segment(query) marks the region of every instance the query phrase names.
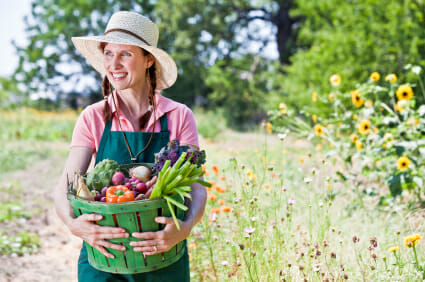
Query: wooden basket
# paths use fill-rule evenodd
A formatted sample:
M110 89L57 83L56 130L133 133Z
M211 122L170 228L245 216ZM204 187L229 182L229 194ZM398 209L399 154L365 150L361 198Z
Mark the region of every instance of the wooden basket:
M125 246L126 250L122 251L107 248L107 250L115 256L115 258L108 258L96 249L92 247L86 242L84 242L87 249L89 263L95 268L107 272L129 274L147 272L159 269L168 266L181 258L184 253L184 243L180 242L167 252L150 256L145 256L140 252L134 252L130 242L143 240L131 236L132 232L145 232L162 230L165 225L154 222L155 217L160 216L171 217L171 213L165 200L163 199L142 200L120 203L106 203L102 202L88 201L78 197L71 193L68 193L68 198L76 216L89 213L95 213L103 216L102 220L96 223L102 226L112 226L124 228L130 236L127 238L109 239L107 241ZM174 207L176 216L182 221L184 218L184 212ZM128 168L135 165L126 165L122 168ZM181 198L176 197L175 200L182 202Z

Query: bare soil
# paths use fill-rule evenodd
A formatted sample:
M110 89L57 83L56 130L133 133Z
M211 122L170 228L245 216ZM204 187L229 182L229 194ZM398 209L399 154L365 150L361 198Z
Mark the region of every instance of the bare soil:
M67 228L56 215L54 208L53 197L53 192L64 165L65 157L61 156L55 156L23 170L12 173L8 177L14 181L18 181L23 188L24 204L25 209L34 215L25 222L7 227L8 231L25 231L38 234L41 243L41 247L38 253L34 254L15 257L9 256L0 256L0 281L77 281L77 265L79 250L82 244L81 240L71 234Z

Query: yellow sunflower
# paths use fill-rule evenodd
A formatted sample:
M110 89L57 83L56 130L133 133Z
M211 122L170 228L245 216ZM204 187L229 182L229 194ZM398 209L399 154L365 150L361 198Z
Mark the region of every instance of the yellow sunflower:
M317 92L313 92L312 94L312 98L313 102L317 102Z
M323 128L320 124L316 124L314 127L314 132L315 130L316 135L320 136L322 135L324 131L323 132Z
M353 143L354 143L358 140L358 136L357 135L353 133L353 134L350 135L350 138Z
M359 125L358 129L359 133L363 135L364 134L366 134L370 132L371 125L369 120L362 120Z
M357 150L360 151L362 148L362 142L360 140L356 140L355 145Z
M397 169L401 171L405 171L407 170L409 166L411 161L410 160L408 157L404 156L403 156L399 158L398 157L397 164Z
M397 95L398 100L410 100L414 95L412 88L408 85L400 85L397 90L396 93L396 97Z
M316 123L317 122L317 118L316 114L313 114L312 117L313 122Z
M378 72L374 72L370 75L370 79L375 82L377 82L380 78L380 74Z
M404 238L404 247L412 247L419 243L421 236L419 234L415 234Z
M334 101L335 98L335 94L334 93L330 93L328 96L328 97L331 102Z
M353 90L352 92L351 90L352 100L353 104L357 107L361 107L364 103L364 101L361 97L360 92L357 90Z
M270 133L272 133L272 124L269 122L266 123L267 131Z
M331 85L336 86L337 86L341 83L341 79L339 75L335 74L334 74L330 77L330 81Z
M395 83L397 80L397 76L394 74L389 74L385 77L385 81L390 81L391 83Z
M353 119L354 120L358 120L358 116L355 114L354 113L352 117Z

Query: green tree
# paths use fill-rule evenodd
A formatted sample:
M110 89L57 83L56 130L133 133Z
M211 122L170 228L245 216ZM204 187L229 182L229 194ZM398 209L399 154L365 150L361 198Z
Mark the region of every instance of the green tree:
M293 105L312 104L311 97L312 92L317 91L318 95L328 95L330 90L329 77L335 73L340 75L342 79L340 89L346 91L356 88L354 81L365 81L373 71L380 72L382 80L389 73L395 73L400 76L405 65L411 63L417 65L425 66L425 48L423 39L425 34L425 1L406 0L400 1L354 0L349 1L327 0L317 1L297 0L297 9L292 11L293 15L300 16L305 19L300 30L297 45L299 49L296 54L291 57L292 64L284 68L287 74L281 86L287 96L283 100Z
M99 98L101 77L85 60L74 47L70 37L91 34L95 35L103 33L108 20L112 13L119 10L142 10L146 15L152 13L153 6L147 1L113 1L91 0L87 1L45 0L33 0L31 4L31 16L25 16L26 31L28 42L27 46L15 46L20 57L18 66L14 75L16 81L25 87L27 94L40 92L51 93L55 95L68 94L82 94L89 95L93 101Z
M293 0L282 0L278 1L262 0L255 1L247 0L232 1L166 0L153 1L133 0L122 1L114 0L103 1L97 0L84 1L46 0L33 0L31 15L26 18L28 41L27 46L16 46L20 57L19 65L15 73L16 80L27 87L27 93L40 91L50 92L64 96L81 93L93 96L93 100L98 99L100 90L99 75L74 48L71 41L72 36L102 33L111 14L119 10L130 10L139 12L148 16L158 23L161 34L159 46L171 54L179 67L179 78L176 84L165 92L167 96L192 104L197 96L207 98L213 90L206 86L205 82L209 74L208 69L217 60L224 60L227 66L232 67L234 58L241 54L249 54L252 43L257 43L260 52L271 42L277 42L281 63L288 63L290 55L295 52L295 32L299 17L290 17L288 10L294 6ZM271 34L261 31L268 24L272 30Z

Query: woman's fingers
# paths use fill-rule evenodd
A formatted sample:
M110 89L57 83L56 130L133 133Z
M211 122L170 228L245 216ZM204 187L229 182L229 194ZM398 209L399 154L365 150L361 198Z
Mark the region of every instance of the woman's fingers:
M85 221L97 221L102 219L103 218L102 215L94 214L85 214L81 215L77 218Z
M100 226L96 226L96 230L95 230L97 234L113 234L118 236L116 237L111 237L114 238L125 238L129 235L124 228L114 227Z
M96 249L104 255L109 258L114 258L114 255L110 253L103 247L99 245L95 246Z

